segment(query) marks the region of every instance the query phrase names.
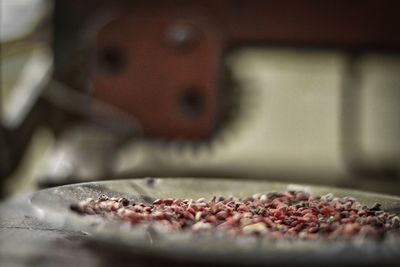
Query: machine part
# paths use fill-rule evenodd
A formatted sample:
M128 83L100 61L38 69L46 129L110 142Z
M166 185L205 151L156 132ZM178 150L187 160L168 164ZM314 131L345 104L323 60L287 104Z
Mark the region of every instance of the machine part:
M52 12L53 8L52 2L47 0L17 1L19 0L1 4L0 39L1 50L0 55L1 60L0 73L1 78L0 97L0 124L6 129L11 131L16 130L20 127L37 101L46 83L49 81L53 67L53 55L50 47L51 29L49 22L49 18Z
M355 86L359 77L350 69L359 59L337 50L309 50L267 47L254 47L233 51L225 57L225 77L232 76L222 88L236 89L236 94L225 93L233 99L225 102L231 104L236 102L236 106L227 107L232 118L223 118L224 126L213 139L199 143L180 140L166 141L146 139L127 141L113 156L115 165L111 172L113 177L127 178L149 175L231 177L249 176L255 178L273 179L345 186L395 194L399 194L399 180L392 176L387 173L388 168L382 165L374 171L359 151L353 147L359 145L357 126L360 117L357 111L361 111L356 104L359 97L350 95L360 90ZM384 138L385 145L392 149L381 152L391 157L382 158L380 162L391 164L392 168L396 166L396 143L390 138ZM77 148L86 147L83 141L90 140L90 131L82 132L74 137L70 134L69 145ZM86 176L74 175L74 183L95 177L104 179L108 176L101 173L94 175ZM383 133L389 137L396 133L396 124L392 123L391 128L387 125L385 129L394 129ZM83 169L89 166L78 160L77 173L88 173ZM387 81L395 81L397 77L393 67L393 72L386 72ZM73 180L60 180L46 183L47 185L64 184ZM396 109L388 105L390 117L397 115ZM396 61L396 57L390 54L382 57L391 58L391 62ZM380 65L371 64L368 69L379 68ZM80 159L78 149L72 159ZM357 166L364 167L363 171L353 168ZM382 122L388 121L388 117L382 116ZM398 102L400 98L392 97L393 102ZM353 83L348 81L349 76L355 79ZM369 58L373 55L365 53L364 57ZM391 86L396 86L397 82L391 82ZM87 160L94 159L89 156Z
M111 105L98 99L91 98L86 94L80 92L61 82L56 80L52 80L46 90L44 91L43 98L53 105L67 114L72 114L82 119L84 122L92 124L100 128L104 129L121 137L128 138L135 138L142 135L141 126L133 117L129 116L123 111L117 107Z
M398 29L400 23L396 11L399 4L395 1L337 1L328 4L313 0L301 0L294 4L290 1L208 1L115 1L111 3L103 1L94 7L92 0L79 5L62 1L56 6L56 11L65 18L70 14L78 14L79 18L73 25L81 24L81 32L87 30L88 26L101 12L99 6L104 10L119 10L118 14L114 12L114 19L99 30L97 35L91 31L90 36L95 35L95 44L94 70L89 80L93 96L117 106L139 121L143 126L145 136L154 138L174 140L204 141L215 135L223 125L224 110L221 110L221 101L228 96L219 88L223 73L220 62L226 51L235 46L253 44L335 48L354 50L394 48L398 49L400 45ZM67 43L80 43L79 32L71 39L71 34L56 38L57 58L63 58L64 63L57 67L56 72L59 77L69 71L64 68L74 45L63 45ZM58 26L62 32L72 33L68 27L59 20ZM70 73L70 79L75 80L77 76ZM82 89L87 88L87 84L82 84ZM81 18L90 18L88 22ZM85 32L85 41L89 35Z
M218 94L219 64L223 51L232 45L257 42L274 43L280 42L292 45L330 45L364 49L369 46L400 46L400 40L387 22L388 17L392 18L393 14L384 4L375 5L371 2L356 6L345 2L332 6L319 4L314 1L303 1L307 8L287 6L287 2L254 2L242 4L228 0L222 7L210 1L200 5L193 2L182 7L176 2L163 2L155 1L133 5L128 13L112 21L99 32L96 44L97 56L97 69L92 77L93 81L94 96L120 107L140 121L147 136L177 139L203 140L211 137L220 123L218 119L221 113ZM376 26L372 29L365 29L372 17ZM351 30L343 32L341 25L346 25ZM296 17L296 24L291 24L289 18ZM364 12L357 12L358 16L353 16L354 8ZM277 9L288 11L284 17ZM375 29L385 29L385 35ZM153 12L154 3L157 7L157 12ZM347 34L354 31L358 34Z
M209 1L196 2L178 1L124 1L102 2L102 6L110 9L117 4L125 11L114 15L114 20L98 31L87 31L91 22L99 18L99 5L93 5L94 1L76 4L69 1L58 1L56 8L57 32L64 33L56 39L56 60L56 75L66 84L73 84L81 76L88 83L80 83L77 89L99 97L104 102L110 102L131 117L136 118L130 109L136 109L153 114L143 127L146 136L151 138L131 146L140 153L126 154L121 167L115 173L128 177L151 174L166 175L229 176L233 177L246 176L280 179L309 178L310 182L338 184L348 183L352 174L347 171L340 149L339 126L340 120L341 82L347 51L367 52L364 49L399 49L397 2L392 1L338 1L328 4L312 0L302 0L294 4L289 1L227 1L223 2ZM256 52L251 60L265 58L266 62L255 62L249 66L258 72L256 77L244 67L234 74L240 74L240 86L248 91L239 96L233 93L230 85L218 88L208 87L216 98L218 114L212 114L214 124L195 124L207 133L203 137L189 135L181 129L170 127L165 117L183 114L187 123L199 120L204 109L204 98L198 97L204 88L193 83L177 88L170 85L187 78L184 74L192 71L185 67L172 69L168 63L193 64L193 71L205 71L201 62L191 62L189 58L203 45L204 36L212 38L219 35L214 48L223 59L233 47L257 44L279 49L290 46L295 55L274 57L273 52L261 57ZM242 101L249 93L255 96L243 109L253 114L239 118L232 111L231 101ZM87 63L92 59L94 64L93 80L86 77L79 64L66 66L77 58ZM230 138L230 127L224 127L227 113L232 114L235 122L240 121L234 138ZM222 64L217 68L211 68L218 73L207 73L208 77L216 76L215 86L225 79ZM90 47L79 50L92 37L96 37L96 57L90 58ZM385 185L373 184L374 190L398 192L398 187ZM328 62L313 56L313 52L340 53L327 58ZM80 15L70 28L66 21L63 26L61 18L70 18L71 13ZM129 47L121 49L111 36L124 41ZM161 85L148 91L140 89L141 84L147 88L154 83ZM157 112L161 102L171 108ZM124 80L126 88L120 92L119 80ZM200 147L204 144L213 144L193 152L192 147ZM109 84L97 90L98 81ZM130 68L133 63L136 72L124 73ZM130 98L131 91L133 87L137 98ZM149 129L155 130L153 135L149 134ZM163 93L173 92L173 97ZM134 83L137 79L141 79L140 84ZM160 129L166 132L155 134ZM361 186L372 186L364 182ZM211 133L214 138L205 137ZM319 180L322 174L326 180ZM92 21L84 21L89 16ZM180 63L172 59L180 58ZM271 71L272 76L264 75ZM141 51L137 56L134 51ZM147 41L151 46L146 48ZM167 139L171 142L159 141Z
M398 75L400 71L400 53L358 53L350 56L344 76L344 83L342 89L342 131L343 141L342 145L343 155L349 169L355 174L361 177L386 177L392 179L398 178L400 173L400 146L398 139L400 132L400 121L398 117L400 113L400 79Z
M5 81L1 84L5 86L0 92L2 94L0 106L0 122L6 129L15 130L22 124L37 101L50 78L52 70L52 57L51 52L47 44L35 43L25 44L25 48L19 48L16 54L11 53L11 56L6 53L2 53L1 74ZM22 66L18 66L19 61L25 61Z
M233 117L210 143L210 146L201 148L194 153L189 145L178 141L168 142L160 146L160 142L149 142L125 147L119 156L119 165L115 173L124 173L124 177L146 175L181 175L210 176L214 175L231 177L250 176L259 178L282 179L308 179L307 182L315 182L337 184L347 179L339 145L340 101L341 80L345 56L338 51L289 49L270 47L241 48L225 56L225 64L232 77L226 81L229 89L235 88L238 111L232 115ZM141 153L140 162L129 160ZM323 174L325 181L319 180ZM235 110L232 106L226 109Z
M77 120L60 134L58 140L46 165L39 174L40 186L50 186L56 184L63 184L75 181L80 181L94 177L100 178L104 176L113 175L115 156L120 149L128 142L135 142L142 137L141 126L132 117L127 115L118 108L113 106L98 99L90 98L87 94L81 93L57 80L53 80L43 94L43 99L53 106L57 112L75 116Z
M219 69L221 57L221 45L220 34L212 24L206 23L195 17L191 18L179 17L173 12L165 12L161 15L153 14L152 10L133 9L131 13L115 20L106 25L98 34L96 50L96 64L94 73L91 78L93 83L93 96L118 107L137 119L143 127L144 134L150 137L162 137L166 139L189 139L193 141L208 139L213 136L218 125L219 109Z
M166 44L172 47L181 48L194 49L195 44L200 41L198 38L200 33L199 32L195 27L186 23L176 23L178 24L171 25L166 31L165 38Z
M31 141L33 135L41 125L42 120L38 105L42 92L50 78L53 67L53 55L50 47L51 33L52 26L49 22L53 9L53 1L47 0L41 0L23 1L18 0L14 1L0 1L0 10L0 151L0 198L4 195L6 181L16 170L20 164L28 145Z
M80 216L69 210L70 205L91 198L96 199L103 194L112 197L126 197L134 200L138 203L147 203L156 199L168 197L188 199L195 199L202 198L211 199L215 196L230 196L244 198L256 193L279 192L290 190L301 190L309 193L313 196L331 193L335 196L342 197L352 197L365 205L370 206L377 202L382 204L381 209L400 214L400 199L397 197L331 187L322 187L244 179L240 180L188 178L161 178L153 180L150 185L148 179L134 179L98 182L71 185L43 190L34 194L31 201L39 210L43 220L62 226L65 231L75 230L88 232L93 235L94 242L105 245L111 249L122 248L128 253L139 251L153 257L166 257L173 260L207 263L211 265L217 263L224 265L262 265L266 262L274 266L320 266L328 263L332 266L370 266L375 264L381 266L392 266L400 263L399 240L394 239L387 242L366 242L362 240L352 245L345 241L329 242L269 242L265 240L249 240L242 242L226 237L220 239L217 234L212 236L174 235L158 235L150 227L147 231L143 229L133 230L128 227L120 227L116 225L105 225L96 227L87 217Z

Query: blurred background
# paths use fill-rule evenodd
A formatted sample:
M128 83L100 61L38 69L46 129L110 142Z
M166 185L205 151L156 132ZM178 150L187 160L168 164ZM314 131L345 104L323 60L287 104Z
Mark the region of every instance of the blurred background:
M332 185L400 195L400 32L399 1L319 1L315 0L247 1L226 0L216 1L156 1L1 0L0 176L2 197L52 186L84 181L151 176L166 177L178 176L248 178Z

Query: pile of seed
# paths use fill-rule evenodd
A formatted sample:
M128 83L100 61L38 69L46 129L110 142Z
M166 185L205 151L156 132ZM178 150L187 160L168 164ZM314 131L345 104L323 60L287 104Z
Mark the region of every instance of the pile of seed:
M266 194L257 194L244 199L234 198L214 197L209 201L203 198L197 200L168 198L162 199L157 199L151 204L140 203L126 198L112 198L102 195L96 200L91 199L71 205L71 210L83 215L99 215L109 220L117 220L132 226L161 225L166 232L189 231L194 233L220 231L235 236L251 235L264 236L274 239L288 238L313 240L318 238L339 239L351 238L355 236L370 237L376 239L382 239L390 233L400 233L400 220L398 216L381 210L381 206L378 202L371 207L364 206L351 197L336 198L331 193L320 197L314 197L303 191L289 191L283 193L273 192Z

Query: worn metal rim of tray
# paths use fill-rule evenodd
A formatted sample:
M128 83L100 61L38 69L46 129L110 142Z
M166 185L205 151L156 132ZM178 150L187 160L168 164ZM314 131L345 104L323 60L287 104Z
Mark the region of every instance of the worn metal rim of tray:
M101 193L113 197L126 197L136 199L143 202L147 202L153 199L167 197L196 199L201 197L210 198L220 195L225 196L246 197L254 194L274 191L303 190L315 196L331 193L339 197L350 196L362 203L369 206L376 202L381 203L384 210L400 214L400 198L392 196L339 188L244 179L176 178L155 178L153 179L134 179L93 182L62 186L39 191L34 194L30 201L36 208L41 219L48 221L60 229L85 231L97 242L116 248L122 248L128 252L133 249L144 254L150 254L154 257L167 258L183 261L188 260L192 262L234 264L280 264L284 265L293 264L303 264L314 266L322 264L335 265L341 264L363 266L376 264L383 265L400 264L400 241L396 239L374 242L366 240L340 241L323 242L319 241L281 241L275 242L265 239L250 238L241 240L217 235L194 235L187 233L181 233L162 235L141 229L134 229L111 223L106 224L102 223L97 224L86 216L80 216L70 211L70 204L90 198L97 198Z

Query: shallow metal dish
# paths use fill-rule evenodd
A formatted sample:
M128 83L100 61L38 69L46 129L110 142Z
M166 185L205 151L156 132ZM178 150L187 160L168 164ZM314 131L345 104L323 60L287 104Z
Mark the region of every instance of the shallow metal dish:
M246 197L254 194L275 191L298 190L304 190L315 196L331 193L339 197L350 196L355 198L362 203L369 206L376 202L381 203L384 210L400 214L400 198L386 195L337 188L272 182L256 180L242 180L191 178L161 178L157 179L139 179L104 181L69 185L39 191L33 195L31 200L43 219L65 229L82 230L88 232L95 241L107 245L113 248L122 248L126 252L133 251L161 258L177 261L201 264L258 265L275 265L284 266L293 265L300 266L341 265L370 266L376 264L380 266L400 266L400 241L395 239L379 243L362 240L351 242L307 242L303 241L293 242L284 241L280 242L273 242L266 240L249 239L242 241L219 236L202 236L187 234L174 234L170 236L165 236L142 230L134 230L117 225L95 226L84 216L77 215L69 210L69 205L88 198L96 198L102 194L118 197L129 197L144 202L157 198L171 197L178 198L211 198L218 195L227 196Z

